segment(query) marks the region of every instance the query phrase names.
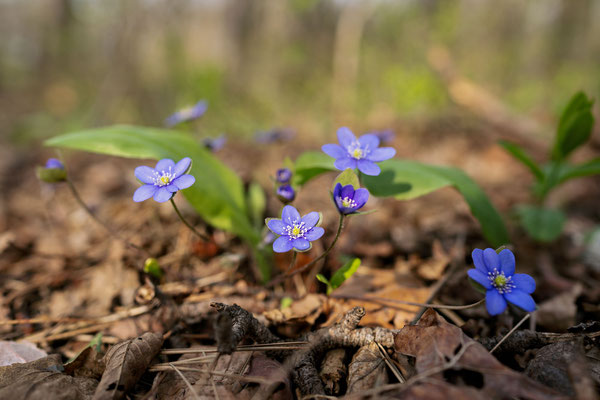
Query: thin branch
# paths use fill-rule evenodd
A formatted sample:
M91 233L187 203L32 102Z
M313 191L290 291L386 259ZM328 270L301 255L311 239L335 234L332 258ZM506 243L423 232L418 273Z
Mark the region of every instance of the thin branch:
M490 350L490 353L493 353L496 349L500 347L500 345L518 329L525 321L531 317L531 313L529 313L521 319L501 340Z

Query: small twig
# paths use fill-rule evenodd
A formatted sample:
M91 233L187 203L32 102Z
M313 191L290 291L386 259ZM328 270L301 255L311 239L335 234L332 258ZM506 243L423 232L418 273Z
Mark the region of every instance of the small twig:
M210 238L196 230L192 225L187 222L181 213L172 198L171 197L170 201L176 213L182 222L195 234L205 242L209 242Z
M490 350L490 353L493 353L496 349L500 347L500 345L518 329L531 315L531 313L529 313L523 317L503 338Z
M176 366L171 363L168 364L180 375L180 376L188 387L191 392L194 396L195 399L199 400L199 397L195 390L191 384L188 380L183 374Z
M293 342L281 342L261 344L251 345L239 345L234 351L249 351L272 350L292 350L305 348L308 342L302 341L295 341ZM209 354L218 352L217 348L201 349L187 348L179 349L166 349L161 352L161 354L178 354L201 353Z
M461 310L475 307L485 302L485 299L481 299L481 300L475 303L460 306L458 305L444 305L429 303L422 303L377 297L370 297L356 295L332 294L330 297L336 298L358 300L377 303L387 305L386 303L395 303L416 306L431 308L436 309L440 309Z
M400 383L405 383L406 381L402 375L398 368L392 361L389 356L387 352L381 344L377 342L374 343L376 343L381 354L388 367L392 372Z

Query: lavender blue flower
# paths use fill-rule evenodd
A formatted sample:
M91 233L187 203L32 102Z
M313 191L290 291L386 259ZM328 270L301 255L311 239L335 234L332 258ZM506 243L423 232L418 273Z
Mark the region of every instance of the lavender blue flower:
M394 131L393 131L389 129L385 130L372 132L371 133L375 135L379 138L382 143L390 142L394 140L395 136L395 135Z
M176 112L165 119L165 127L171 127L183 122L191 121L200 117L206 112L208 106L206 100L199 100L195 105L184 108Z
M260 131L255 134L254 138L256 142L263 144L269 144L279 142L287 142L293 139L295 135L294 131L288 128L277 128L267 131Z
M154 169L147 166L140 166L135 169L135 177L145 184L138 188L133 195L133 201L140 202L153 197L156 202L165 202L171 199L175 193L179 190L188 188L195 182L195 178L191 175L186 174L190 168L191 164L191 159L187 156L175 164L173 160L169 159L163 159L159 161Z
M295 192L293 188L288 184L283 184L285 185L280 185L277 189L277 190L276 194L280 201L285 204L292 202L295 198Z
M222 134L215 138L210 138L208 137L203 139L203 143L206 148L212 152L215 152L221 150L224 146L227 140L224 134Z
M333 198L337 208L340 213L345 215L354 213L365 205L369 197L369 193L367 189L361 188L355 190L353 185L342 186L341 183L337 183L333 192Z
M292 172L287 168L282 168L277 170L276 175L276 182L284 184L289 182L292 176Z
M341 127L337 132L339 144L327 144L322 146L322 150L328 155L336 159L334 165L338 170L353 169L358 168L363 174L374 176L379 175L381 171L379 166L374 163L379 162L392 158L396 153L395 149L388 147L379 148L380 139L375 134L366 134L357 139L353 133L346 127Z
M64 166L61 161L55 158L49 158L46 163L45 166L45 168L57 169L61 169L63 170L65 169Z
M513 253L509 250L505 249L498 253L493 249L488 248L484 250L478 249L473 250L472 255L475 268L468 271L468 276L486 289L486 307L490 315L497 315L503 312L507 306L507 301L530 313L536 309L536 304L530 294L534 292L536 285L534 279L530 276L526 274L515 274L515 258Z
M278 253L282 253L294 249L298 251L307 251L311 246L310 242L319 239L324 233L324 229L316 226L320 218L319 212L310 212L302 218L294 206L286 205L283 209L281 219L267 219L266 224L271 231L279 236L273 243L273 250Z

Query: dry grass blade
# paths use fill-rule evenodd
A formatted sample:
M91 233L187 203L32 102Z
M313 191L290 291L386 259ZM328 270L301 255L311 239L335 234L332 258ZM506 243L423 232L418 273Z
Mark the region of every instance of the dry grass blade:
M283 350L293 350L306 348L309 342L299 341L294 342L283 342L253 345L242 345L237 347L235 351L240 351ZM174 349L165 349L160 353L165 355L180 354L201 353L208 354L219 353L215 346L208 348L196 348Z
M199 400L199 397L195 390L189 381L176 366L171 363L168 363L170 367L176 371L188 387L190 391L193 395L195 399Z
M406 381L402 375L402 374L398 368L394 363L389 356L387 352L384 348L380 343L376 342L377 345L382 356L388 367L389 368L400 383L405 383Z

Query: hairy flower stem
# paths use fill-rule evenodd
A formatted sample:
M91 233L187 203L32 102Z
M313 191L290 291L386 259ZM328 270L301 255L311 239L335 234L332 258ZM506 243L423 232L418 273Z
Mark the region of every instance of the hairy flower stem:
M86 212L90 217L100 225L111 235L115 238L124 242L126 245L144 253L147 257L147 252L141 247L130 242L126 239L121 236L118 232L113 229L103 221L97 217L94 213L89 207L83 200L71 180L67 177L66 182L73 196L77 202Z
M192 225L187 222L180 212L178 208L172 198L171 197L170 201L176 213L182 222L195 234L204 241L206 242L210 241L210 238L196 230Z
M329 254L337 242L341 234L343 227L344 220L345 215L340 213L340 218L337 232L332 242L328 248L318 257L309 263L293 271L288 271L288 273L277 278L270 282L266 287L272 287L291 277L308 269L314 265Z

